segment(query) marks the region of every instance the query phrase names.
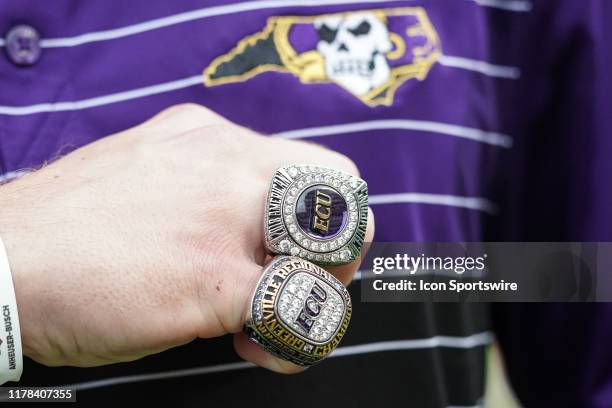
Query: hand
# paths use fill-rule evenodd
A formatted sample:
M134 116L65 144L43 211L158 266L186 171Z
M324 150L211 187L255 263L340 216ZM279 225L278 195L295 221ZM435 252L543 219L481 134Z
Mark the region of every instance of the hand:
M195 105L179 105L166 110L141 125L90 144L33 173L0 187L0 235L4 240L12 269L19 310L25 354L46 365L92 366L137 359L193 340L235 333L235 349L242 357L257 364L279 372L299 372L298 367L268 355L240 333L248 301L266 258L263 243L263 217L265 197L273 171L279 166L294 163L313 163L357 174L354 164L344 156L311 143L267 138L229 122L205 108ZM328 269L347 284L358 264ZM373 234L373 218L370 212L367 239L371 241Z

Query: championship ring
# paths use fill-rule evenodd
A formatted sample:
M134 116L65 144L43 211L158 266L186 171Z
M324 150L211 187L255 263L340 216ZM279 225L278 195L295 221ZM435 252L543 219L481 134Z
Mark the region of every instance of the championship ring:
M282 256L274 258L265 269L255 289L247 314L244 332L255 342L268 352L280 358L302 366L309 366L322 360L334 350L346 332L350 319L352 310L350 296L343 284L332 275L313 263L295 257Z
M309 165L296 165L280 168L274 173L267 198L264 223L266 247L271 253L297 256L322 265L339 265L349 263L358 258L365 238L368 214L368 192L367 183L358 177L337 170Z

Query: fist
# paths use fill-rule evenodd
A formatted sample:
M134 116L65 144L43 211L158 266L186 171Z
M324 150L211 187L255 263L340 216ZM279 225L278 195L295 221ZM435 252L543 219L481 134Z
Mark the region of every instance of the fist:
M235 332L235 349L244 358L262 366L281 372L299 371L298 367L268 355L240 333L250 297L267 257L264 247L263 222L265 198L272 174L279 166L296 163L321 165L357 174L356 166L345 156L312 143L267 138L232 123L198 105L181 105L167 109L143 124L83 147L39 170L1 187L0 233L5 243L13 274L22 330L24 354L46 365L91 366L132 360L186 343L196 338L209 338ZM345 283L349 282L358 265L354 264L328 269ZM370 211L367 240L371 241L373 234L373 218Z

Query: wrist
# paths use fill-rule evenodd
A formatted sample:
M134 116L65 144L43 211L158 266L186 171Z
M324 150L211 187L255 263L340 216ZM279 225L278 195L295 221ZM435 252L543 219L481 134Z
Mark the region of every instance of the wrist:
M8 264L10 268L19 317L20 325L22 350L24 355L34 357L38 356L36 344L41 344L40 324L41 320L40 311L44 309L43 293L38 290L39 282L36 276L36 271L43 267L37 242L36 234L29 224L30 218L22 211L15 210L8 204L5 196L1 195L3 199L3 208L0 212L0 238L4 244Z

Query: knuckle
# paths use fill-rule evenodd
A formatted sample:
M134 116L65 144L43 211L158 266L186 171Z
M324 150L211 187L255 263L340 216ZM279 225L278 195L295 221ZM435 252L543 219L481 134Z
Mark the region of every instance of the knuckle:
M229 122L224 123L216 123L204 126L188 133L190 141L194 141L198 143L203 143L207 149L217 154L239 154L245 152L248 147L248 138L245 131Z
M188 114L195 114L207 111L207 109L200 105L193 103L182 103L180 104L174 105L166 109L162 112L169 116L179 115L187 113Z
M191 121L196 121L204 125L210 123L214 123L227 122L224 118L206 107L195 103L183 103L168 107L157 116L161 118L182 118L189 117Z
M206 124L177 135L175 136L179 142L185 142L187 147L191 147L198 146L202 144L208 146L217 142L226 137L228 130L228 126L224 124Z
M228 146L235 142L234 133L231 125L223 124L213 124L211 125L203 126L196 130L191 136L197 138L202 142L206 143L207 146L215 148L219 148L222 146Z
M158 120L179 117L186 114L192 114L198 111L202 107L198 105L191 103L185 103L181 104L173 105L166 108L157 114L154 119Z
M319 164L335 168L360 177L360 172L354 161L347 156L331 149L326 146L307 141L285 141L288 143L301 143L304 148L302 152L308 152L309 157L319 157Z
M348 172L348 173L360 176L360 172L359 169L353 160L346 156L342 154L338 153L336 153L338 158L338 163L344 171Z

